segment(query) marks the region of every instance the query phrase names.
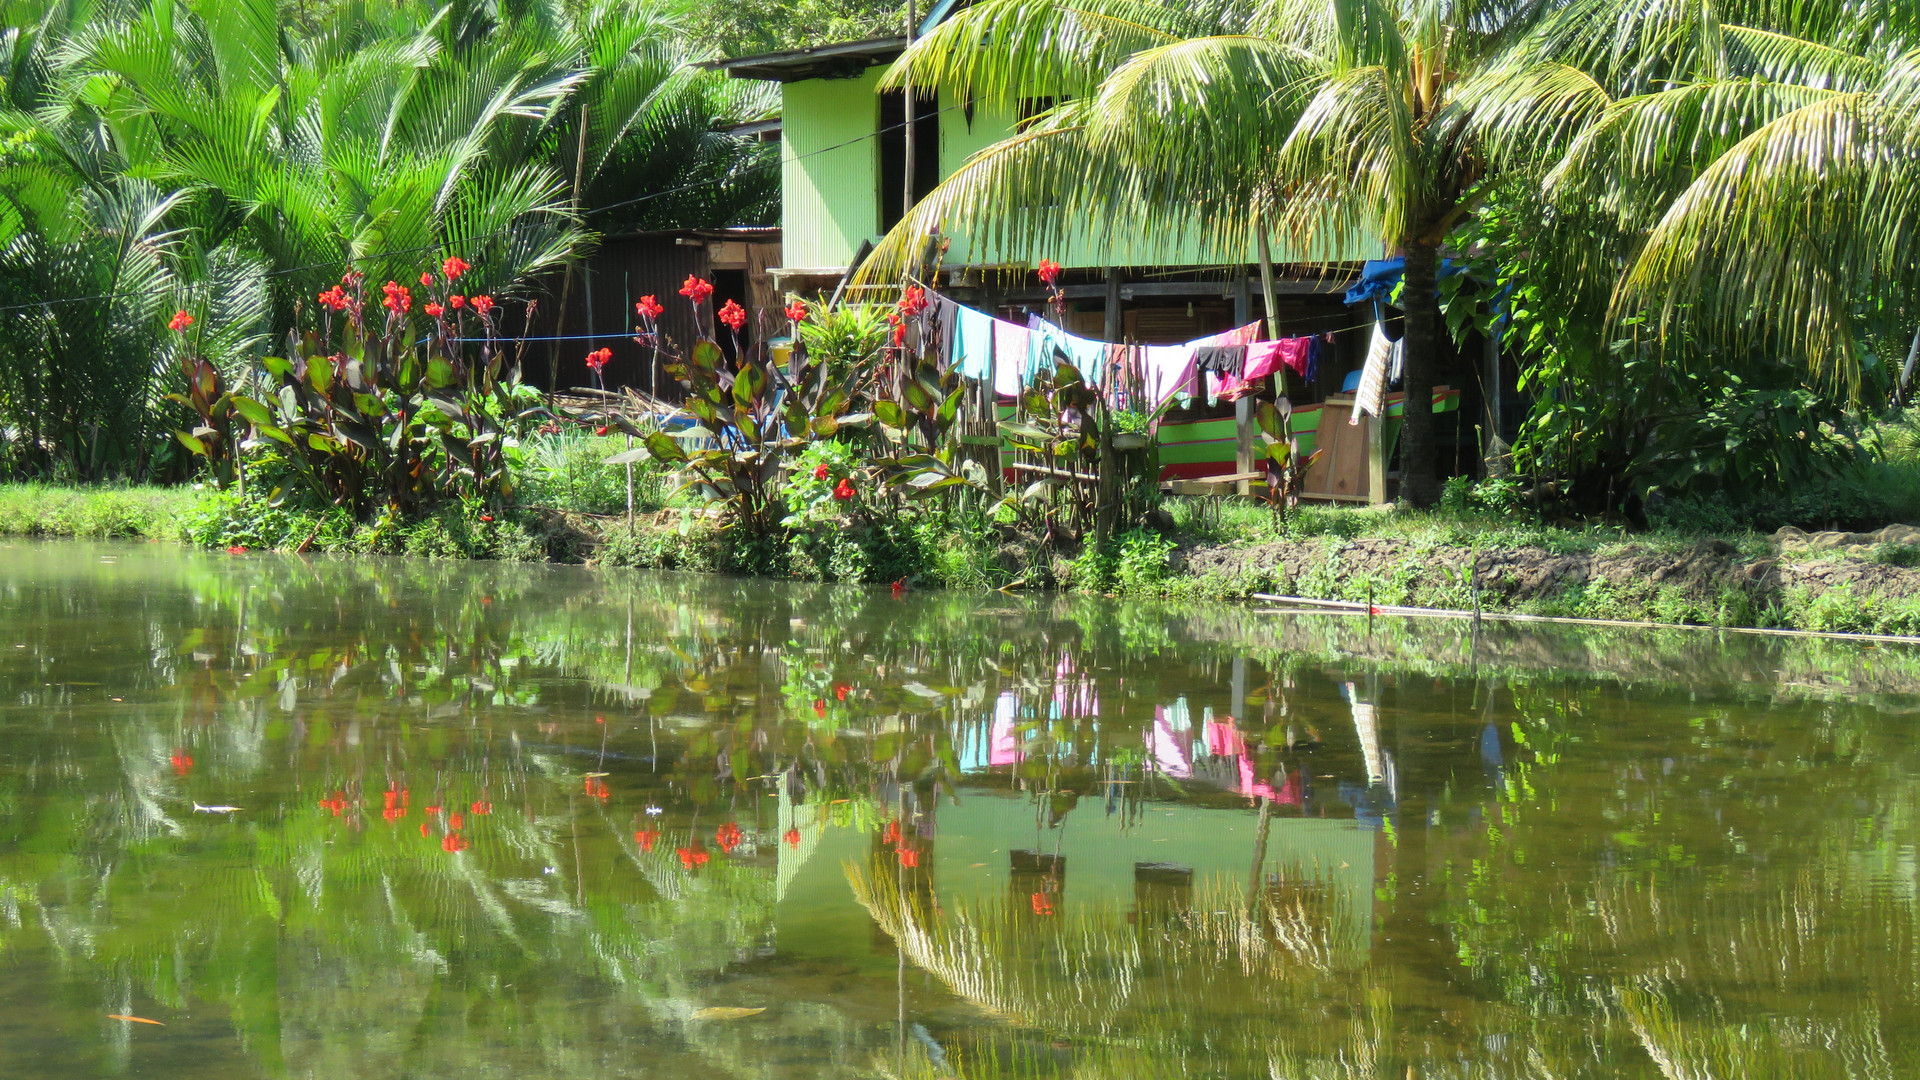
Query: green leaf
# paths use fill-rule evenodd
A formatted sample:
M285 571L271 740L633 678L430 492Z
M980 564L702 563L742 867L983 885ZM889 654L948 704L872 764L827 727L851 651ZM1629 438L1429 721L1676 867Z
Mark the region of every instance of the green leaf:
M261 362L267 371L277 377L284 378L292 378L293 370L293 364L285 358L274 356L266 356L261 358Z
M208 449L200 439L186 432L175 431L176 438L190 451L197 456L206 457L210 456Z
M903 429L907 427L908 421L905 412L898 403L888 400L875 401L873 413L884 426L895 429Z
M272 412L263 404L248 397L232 393L227 399L235 411L250 423L258 426L270 424L274 418Z

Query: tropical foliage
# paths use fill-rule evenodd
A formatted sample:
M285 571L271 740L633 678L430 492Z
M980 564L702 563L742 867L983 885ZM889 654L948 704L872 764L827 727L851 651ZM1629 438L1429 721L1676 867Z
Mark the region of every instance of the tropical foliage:
M176 308L195 314L195 348L230 379L348 269L379 283L456 254L475 262L471 292L525 297L597 232L669 225L719 225L763 221L776 181L761 149L716 130L767 111L766 90L687 68L705 55L678 8L639 0L588 5L338 5L304 23L286 23L273 0L208 3L156 0L103 7L65 3L9 4L0 152L0 266L10 305L0 343L0 414L9 468L90 476L164 471L172 466L155 436L168 422L154 407L179 365L161 325Z

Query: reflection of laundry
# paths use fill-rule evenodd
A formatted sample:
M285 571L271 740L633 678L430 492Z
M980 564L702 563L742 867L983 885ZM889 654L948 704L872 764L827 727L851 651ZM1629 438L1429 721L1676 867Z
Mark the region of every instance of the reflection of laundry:
M1220 720L1209 722L1206 727L1206 734L1208 753L1218 756L1241 756L1246 754L1247 750L1244 737L1237 729L1237 723L1233 717L1226 717Z
M1270 785L1256 778L1252 755L1242 753L1238 758L1241 795L1251 798L1263 798L1273 801L1279 801L1276 793Z
M1304 805L1302 777L1305 773L1297 770L1286 773L1286 777L1277 795L1273 797L1274 801L1283 805L1300 806Z
M1188 757L1183 733L1187 730L1185 700L1181 699L1174 707L1156 706L1153 724L1148 733L1149 749L1160 772L1176 778L1189 778L1192 774L1192 766Z
M1016 693L1009 691L1001 693L996 701L995 716L988 754L989 764L995 766L1016 764L1023 758L1017 726L1020 699Z

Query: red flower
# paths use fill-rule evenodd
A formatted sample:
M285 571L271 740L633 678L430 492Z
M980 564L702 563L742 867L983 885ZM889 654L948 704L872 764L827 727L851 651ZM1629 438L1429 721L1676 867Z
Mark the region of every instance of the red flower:
M430 302L424 306L423 310L431 318L438 319L444 314L445 310L440 304Z
M809 311L803 301L796 299L785 308L785 313L792 322L797 323L805 321Z
M334 286L318 294L317 299L320 304L336 312L343 312L348 308L350 301L340 286Z
M170 765L177 776L184 777L190 773L194 763L192 757L183 751L170 756Z
M473 308L484 318L488 317L496 304L491 297L486 295L472 297Z
M919 286L911 286L906 289L904 296L898 303L898 310L904 317L913 317L919 315L927 309L930 303L923 288Z
M903 595L906 589L904 579L899 579L890 586L893 597L896 599Z
M477 816L485 816L490 815L492 808L490 801L480 800L472 803L470 807L470 812Z
M907 329L906 323L903 322L894 324L892 331L892 342L895 347L904 346Z
M595 430L595 434L599 436L606 436L610 430L608 426L603 425L597 427Z
M448 280L456 280L470 268L469 263L457 256L452 256L443 261L442 268L444 274Z
M792 848L798 848L801 838L801 834L797 828L791 828L783 834L783 839L788 846Z
M1030 899L1032 912L1038 916L1049 916L1054 914L1054 905L1045 892L1033 892Z
M179 310L170 320L168 324L169 329L177 333L183 332L196 320L184 310Z
M489 514L482 514L479 519L483 522L490 523L495 520L493 515Z
M729 853L742 842L743 835L737 823L729 822L719 828L716 832L716 841L724 853Z
M422 287L430 287L433 283L433 279L430 272L423 272L419 278L419 282Z
M852 498L855 493L854 489L851 485L848 478L842 478L838 484L833 490L832 495L837 500L844 501Z
M919 864L919 853L915 849L907 847L897 848L897 854L900 865L904 868L916 868Z
M821 463L816 465L813 471L813 475L816 480L824 481L829 476L829 467L826 463Z
M636 312L644 319L651 322L659 317L664 311L664 307L658 303L655 295L649 294L643 296L635 305Z
M1056 286L1062 268L1058 263L1043 258L1040 262L1038 268L1038 275L1043 282L1050 287Z
M466 302L465 296L459 294L455 294L448 297L448 305L454 309L459 309L465 306Z
M733 300L729 299L721 308L717 314L717 319L737 334L743 326L747 317L743 308Z
M713 285L695 275L689 275L679 292L683 296L687 298L696 305L707 299L714 291Z
M389 281L381 288L384 295L383 306L397 314L402 314L410 310L411 298L409 290L393 281Z
M587 354L585 363L597 375L601 374L605 366L609 362L613 355L610 349L604 347Z

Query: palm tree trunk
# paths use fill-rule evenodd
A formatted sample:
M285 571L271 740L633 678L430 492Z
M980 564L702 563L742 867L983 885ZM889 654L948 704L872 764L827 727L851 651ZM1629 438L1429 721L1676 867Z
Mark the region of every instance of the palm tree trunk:
M1431 397L1442 341L1437 278L1439 261L1438 244L1414 240L1404 245L1405 261L1402 306L1406 313L1404 342L1403 385L1405 392L1404 424L1399 442L1402 498L1417 509L1436 506L1441 489L1435 468L1435 427Z

